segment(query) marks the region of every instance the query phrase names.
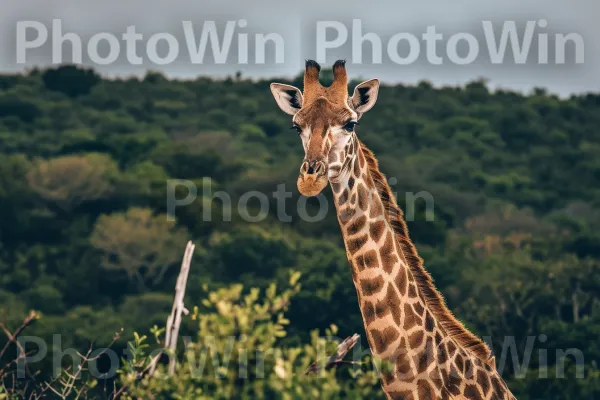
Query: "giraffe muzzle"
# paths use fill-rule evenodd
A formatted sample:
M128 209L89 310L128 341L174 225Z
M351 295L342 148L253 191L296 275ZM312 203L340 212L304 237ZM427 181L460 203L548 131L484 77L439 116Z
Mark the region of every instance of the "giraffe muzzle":
M327 164L322 160L305 160L300 168L300 173L297 182L298 188L301 194L308 197L317 195L324 189L328 182L327 175Z

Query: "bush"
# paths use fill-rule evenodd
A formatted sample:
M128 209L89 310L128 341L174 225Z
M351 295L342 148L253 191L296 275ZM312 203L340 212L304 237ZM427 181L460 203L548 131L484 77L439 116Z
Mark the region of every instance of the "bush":
M383 398L377 375L366 359L362 365L351 370L323 369L315 374L305 375L304 371L315 361L324 362L327 357L335 353L338 342L332 339L338 333L335 325L326 331L326 337L321 337L317 331L312 331L310 344L286 344L286 326L291 322L285 318L285 311L301 288L297 281L300 275L293 272L288 288L278 292L274 283L263 292L256 288L245 290L242 285L234 285L208 293L200 308L195 308L191 319L195 321L194 334L187 346L174 376L168 376L166 366L160 366L154 376L137 381L137 373L145 368L151 359L147 354L148 337L136 335L136 340L130 345L136 358L124 367L120 379L121 385L127 385L129 393L133 398L171 398L176 392L176 398L213 399L305 399L309 398L344 399ZM159 338L158 331L154 330L155 338Z
M102 78L91 69L85 69L72 65L65 65L54 69L48 69L42 73L42 79L46 87L50 90L61 92L70 97L77 97L89 93L92 87L99 83Z

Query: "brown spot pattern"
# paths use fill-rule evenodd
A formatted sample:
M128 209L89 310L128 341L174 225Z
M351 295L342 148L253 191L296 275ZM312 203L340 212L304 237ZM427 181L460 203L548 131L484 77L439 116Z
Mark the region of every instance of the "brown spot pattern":
M483 396L487 396L491 388L491 385L488 376L483 372L485 371L479 370L477 374L477 381L479 385L483 392Z
M474 385L468 384L470 385L466 385L464 392L464 396L466 399L473 400L483 400L483 398L480 393L476 386Z
M369 228L370 234L372 239L376 242L378 242L382 235L385 229L385 225L383 221L377 221L375 222L371 222Z
M360 167L363 168L365 164L365 158L362 152L362 150L359 154L358 159L359 159Z
M380 201L372 201L370 205L370 217L374 219L375 218L379 216L383 215L383 207Z
M367 241L368 239L368 235L364 235L354 238L348 239L348 251L352 254L356 253Z
M363 255L358 255L360 256L356 256L356 257L353 263L352 263L357 270L358 268L358 271L363 271L365 268L366 267L364 257Z
M409 345L411 349L415 349L419 348L422 344L423 343L424 335L423 331L419 330L418 330L409 336Z
M365 321L367 325L374 321L375 319L375 309L374 304L368 301L363 301L362 311Z
M388 289L386 295L388 306L390 308L392 316L396 325L400 326L401 322L401 307L402 305L400 300L393 285L388 285Z
M441 389L443 385L443 383L441 375L439 371L439 368L436 368L429 372L429 378L434 388Z
M348 190L344 189L342 193L339 196L338 201L338 205L340 206L346 203L347 200L349 195Z
M418 381L417 385L418 393L418 398L421 399L429 399L434 400L436 396L435 397L435 393L433 389L430 385L428 381L422 379Z
M354 176L359 177L360 177L361 173L360 174L360 169L359 162L355 159L353 162L353 166Z
M492 376L492 384L496 393L503 393L503 386L499 379L498 378L494 376L493 378Z
M446 385L447 388L451 394L455 395L459 395L460 393L461 378L458 371L457 370L454 366L450 366L450 371Z
M376 329L372 329L370 332L373 339L373 343L377 353L382 353L386 351L389 345L391 345L399 336L398 330L391 327L387 327L382 332Z
M345 209L340 211L339 214L339 218L340 222L344 225L351 221L355 214L356 213L355 209L351 208L347 208Z
M437 354L437 359L438 363L443 364L448 360L448 357L446 349L444 345L443 344L438 346L436 354Z
M465 370L463 374L464 378L469 379L473 379L475 376L475 368L472 361L468 358L467 357L464 361L465 365Z
M414 283L412 281L409 286L408 295L411 298L415 298L417 294L416 289L416 287Z
M390 391L392 392L388 392L390 399L395 400L414 400L415 398L412 392L408 391Z
M370 175L371 174L366 174L363 176L363 180L368 188L370 189L374 189L375 187L374 181Z
M393 372L389 371L383 371L381 375L382 380L384 385L388 385L393 382L395 377L394 376Z
M406 294L407 288L407 274L404 268L400 268L395 279L396 285L397 288L399 293L403 296Z
M367 210L370 196L365 188L362 184L358 184L358 207L362 210L366 211Z
M382 276L378 276L371 279L364 279L360 280L361 289L364 295L369 296L373 295L377 293L383 289L385 282Z
M426 336L425 347L419 361L418 369L420 373L424 372L427 368L434 360L434 355L433 353L434 349L432 337Z
M458 354L455 359L455 364L461 374L464 374L464 363L463 356L460 354Z
M385 317L389 312L390 314L390 310L387 306L385 299L378 301L377 302L375 306L375 311L377 318L381 318Z
M378 266L377 259L377 252L374 250L370 250L364 253L364 260L365 266L371 268L375 268Z
M363 229L366 223L366 218L365 216L361 216L361 217L354 219L350 225L348 227L347 233L350 235L354 235L356 234Z
M417 324L417 317L412 308L410 304L406 303L404 306L404 327L403 325L404 330L408 331L409 330Z
M355 183L355 178L351 176L348 180L348 187L351 191L354 187Z
M410 362L410 358L407 352L403 352L400 354L396 355L396 360L395 364L397 373L403 378L405 379L413 377L412 370Z
M426 331L431 332L432 332L435 326L434 320L429 312L430 311L427 311L425 317L425 327Z
M379 251L380 251L381 263L383 268L388 274L392 272L394 266L397 259L396 255L394 253L394 245L392 233L388 232L384 243L381 247Z
M423 315L424 309L423 305L419 302L413 305L414 308L416 313L420 315Z
M456 349L456 345L452 342L454 341L449 341L447 346L448 352L449 355L451 356L455 353Z

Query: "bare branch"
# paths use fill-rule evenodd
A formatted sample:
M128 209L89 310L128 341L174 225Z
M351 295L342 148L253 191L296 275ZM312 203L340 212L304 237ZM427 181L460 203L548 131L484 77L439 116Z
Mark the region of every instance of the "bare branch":
M10 343L15 343L16 338L32 323L36 320L39 319L39 315L35 311L31 311L27 317L25 318L20 327L17 328L14 333L10 333L6 326L5 315L0 325L0 327L4 332L7 336L9 340L4 347L0 352L0 360L10 345Z
M164 348L169 350L172 354L169 363L169 374L174 374L176 366L176 359L175 354L180 326L182 321L182 314L187 314L189 312L185 307L183 302L192 258L194 252L195 246L191 241L188 240L181 265L180 273L177 280L172 311L167 320L165 336L165 344ZM159 360L163 352L160 352L151 360L145 369L137 374L137 379L141 379L145 377L154 375ZM114 395L113 400L117 399L124 394L128 387L124 384Z
M307 375L319 372L323 368L328 369L343 364L359 364L358 362L350 361L344 361L343 359L346 355L357 343L361 335L355 334L352 336L347 338L338 345L336 353L327 359L325 363L320 363L318 360L314 362L308 367L304 373Z
M6 318L4 315L2 322L0 322L0 329L4 332L8 339L8 341L0 353L0 360L6 351L9 347L11 343L14 343L17 347L19 351L19 355L17 359L18 360L24 359L25 363L25 367L26 373L30 376L32 376L30 372L26 363L26 352L21 343L17 339L20 334L30 325L36 320L39 319L39 315L35 311L31 310L29 314L23 321L20 327L18 327L12 334L6 325Z

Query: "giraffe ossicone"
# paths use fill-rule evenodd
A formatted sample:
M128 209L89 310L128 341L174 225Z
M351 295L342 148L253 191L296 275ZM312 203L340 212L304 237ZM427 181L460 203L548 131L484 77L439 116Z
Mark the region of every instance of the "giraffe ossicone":
M357 137L355 129L361 116L373 107L378 97L379 81L373 78L360 84L349 94L345 61L339 60L333 66L334 83L325 88L319 81L320 65L314 61L306 60L303 90L282 83L271 83L271 90L278 105L285 112L293 116L292 124L300 137L305 153L297 183L299 191L306 196L316 196L330 183L367 337L372 354L392 364L391 371L382 373L382 388L389 399L429 399L510 400L514 397L497 371L492 353L483 341L465 328L449 311L410 239L402 211L398 206L374 155Z

